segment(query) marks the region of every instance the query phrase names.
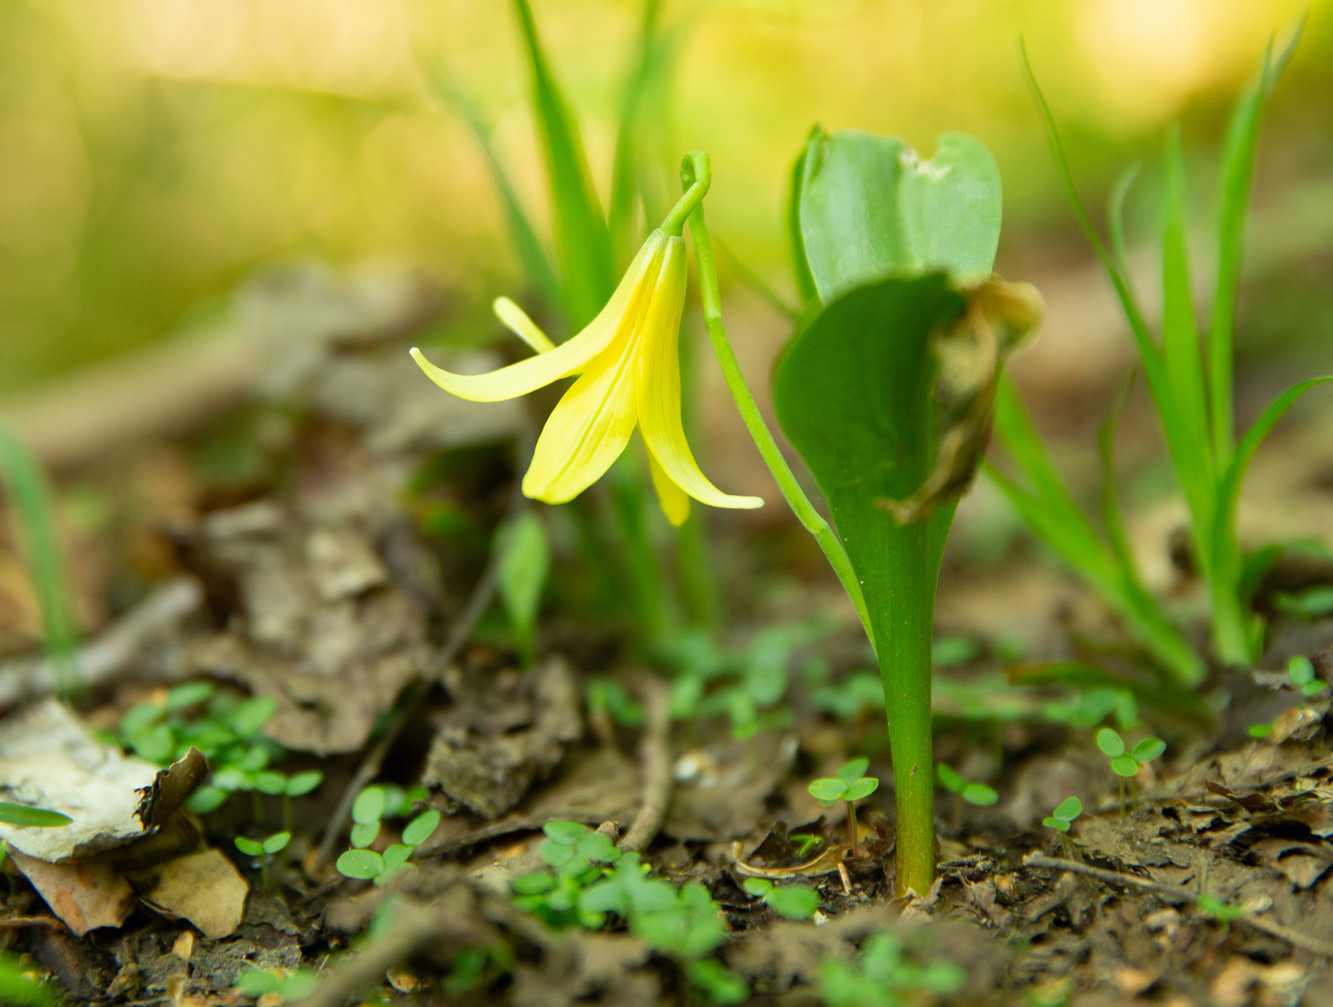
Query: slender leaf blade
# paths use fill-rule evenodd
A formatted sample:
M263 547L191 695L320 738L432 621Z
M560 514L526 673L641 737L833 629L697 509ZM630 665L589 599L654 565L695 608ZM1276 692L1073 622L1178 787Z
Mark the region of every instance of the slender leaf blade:
M595 316L611 293L615 282L609 231L592 183L587 159L575 120L553 74L539 38L528 0L514 0L532 77L534 111L541 140L553 201L557 250L564 275L567 298L574 325L580 328Z

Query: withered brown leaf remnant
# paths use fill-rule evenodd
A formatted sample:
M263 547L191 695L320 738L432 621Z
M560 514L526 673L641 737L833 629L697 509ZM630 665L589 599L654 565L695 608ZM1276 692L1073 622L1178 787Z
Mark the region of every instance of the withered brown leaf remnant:
M943 501L960 497L969 487L988 446L993 408L1002 366L1010 355L1023 347L1040 324L1044 308L1040 294L1029 284L990 280L968 291L965 314L957 324L932 335L932 348L937 364L935 403L938 437L933 468L917 489L905 499L878 498L875 503L902 525L926 520Z

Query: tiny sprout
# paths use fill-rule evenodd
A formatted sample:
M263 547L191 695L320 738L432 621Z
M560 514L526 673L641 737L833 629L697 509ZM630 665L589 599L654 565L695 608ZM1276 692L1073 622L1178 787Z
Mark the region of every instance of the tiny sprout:
M1304 697L1309 698L1325 690L1326 683L1317 677L1312 663L1308 657L1299 655L1292 658L1287 665L1287 674L1293 686L1300 690Z
M1134 779L1143 766L1163 753L1166 746L1162 740L1151 736L1142 739L1128 750L1124 739L1112 728L1106 727L1099 730L1095 737L1096 743L1102 752L1109 758L1111 769L1119 778L1120 813L1123 818L1126 809L1127 781Z
M763 878L746 878L741 885L745 891L752 896L760 899L778 915L788 919L801 920L809 919L817 909L819 904L819 895L814 889L800 885L778 887L773 881Z
M1196 904L1201 911L1224 925L1245 916L1246 912L1244 907L1233 903L1229 903L1204 892L1197 897Z
M1070 830L1072 822L1081 815L1083 809L1081 800L1076 795L1067 798L1054 808L1051 815L1044 818L1042 824L1063 834L1067 834Z
M808 785L809 793L824 806L831 806L841 799L847 802L849 844L852 858L859 855L855 807L854 802L864 798L875 792L879 785L878 778L863 775L869 767L869 759L857 758L846 763L838 772L836 777L816 779Z
M1135 777L1143 766L1163 753L1166 747L1163 741L1154 737L1148 737L1141 740L1128 750L1125 741L1114 729L1106 727L1099 730L1096 735L1096 744L1110 760L1112 770L1120 777L1129 778Z
M234 842L237 849L244 854L251 857L261 857L261 884L267 890L269 886L268 866L270 857L286 848L291 838L291 832L283 831L269 836L260 841L240 836L235 837Z
M1066 855L1070 859L1077 859L1071 846L1068 835L1072 824L1082 813L1083 808L1081 799L1076 796L1072 796L1065 799L1053 809L1052 814L1044 818L1042 824L1048 828L1055 830L1060 837L1060 841Z
M937 766L937 778L945 789L956 795L964 802L977 806L989 806L998 802L998 794L993 788L983 783L967 780L950 766L940 762Z

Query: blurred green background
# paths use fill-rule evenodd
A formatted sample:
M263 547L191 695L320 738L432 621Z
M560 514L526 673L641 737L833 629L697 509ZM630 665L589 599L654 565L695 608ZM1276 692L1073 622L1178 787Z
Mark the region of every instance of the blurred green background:
M439 60L494 124L496 142L537 222L546 221L539 160L528 107L528 82L510 4L483 0L9 0L0 4L0 397L26 391L47 378L163 336L226 295L243 275L269 260L314 255L339 263L376 258L418 264L453 288L477 297L523 286L486 165L461 119L431 93L426 67ZM1064 128L1081 189L1095 206L1127 160L1156 156L1164 123L1182 117L1192 163L1211 165L1231 102L1275 31L1285 35L1306 14L1306 34L1276 94L1261 144L1257 203L1290 212L1295 230L1326 235L1333 212L1327 168L1333 161L1333 114L1323 98L1333 83L1333 0L934 0L726 0L685 4L667 0L662 24L675 38L675 60L648 129L649 150L660 152L661 190L671 185L681 152L707 148L715 166L709 223L730 249L783 290L790 289L781 211L790 163L812 122L896 133L929 151L938 132L963 129L995 151L1005 180L1007 217L1000 269L1018 276L1081 254L1019 66L1019 36ZM560 78L583 123L597 181L605 196L623 80L631 61L641 8L628 0L534 0L534 12ZM1211 169L1198 176L1200 203L1210 195Z

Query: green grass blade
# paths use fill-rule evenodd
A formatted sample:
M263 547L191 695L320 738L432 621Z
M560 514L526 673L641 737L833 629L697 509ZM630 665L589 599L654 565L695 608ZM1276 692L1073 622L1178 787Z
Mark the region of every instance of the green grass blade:
M1127 247L1124 231L1124 210L1128 195L1141 169L1141 163L1135 162L1126 168L1117 179L1112 188L1108 201L1108 231L1112 256L1118 268L1129 284L1127 265Z
M994 431L996 440L1003 445L1033 488L1029 492L989 463L983 468L1034 532L1118 612L1149 651L1179 682L1196 683L1202 676L1202 666L1197 655L1166 618L1137 575L1123 531L1110 473L1106 472L1103 493L1103 516L1109 547L1097 533L1052 466L1013 388L1003 380L997 393ZM1103 465L1111 464L1107 454Z
M636 55L623 95L613 162L608 218L612 246L618 260L627 261L632 256L635 227L635 206L643 197L637 176L642 144L641 122L650 117L647 111L655 94L662 87L675 48L670 37L659 31L660 0L645 0Z
M1143 315L1122 272L1100 238L1075 188L1065 152L1051 111L1037 83L1024 50L1023 57L1025 72L1043 118L1050 146L1061 182L1077 220L1111 281L1130 327L1159 416L1171 455L1196 524L1200 519L1207 522L1211 513L1211 486L1197 478L1197 461L1192 458L1187 435L1188 424L1174 395L1163 352L1154 342Z
M1212 583L1213 593L1215 641L1221 659L1229 663L1237 663L1255 656L1257 641L1247 628L1240 597L1243 560L1238 549L1225 547L1236 539L1235 525L1239 496L1246 470L1259 446L1273 428L1308 390L1319 384L1333 380L1332 375L1305 380L1293 385L1270 404L1239 441L1234 454L1219 479L1217 504L1209 537L1216 550L1211 559L1214 570Z
M613 290L615 279L609 232L591 181L587 159L574 118L560 91L538 37L536 26L528 0L514 0L532 74L534 110L545 156L554 207L556 248L565 279L566 300L574 327L579 329L597 314Z
M492 143L490 126L472 100L451 78L443 66L436 62L426 68L436 93L462 117L473 134L501 198L512 243L526 277L538 290L548 305L567 308L559 279L518 197L517 192Z
M0 422L0 485L5 489L20 532L16 537L25 543L28 566L41 611L46 648L56 666L60 691L67 694L78 688L80 682L75 660L77 637L70 598L52 517L53 507L46 479L40 465L23 442L9 427Z
M982 468L1037 536L1042 541L1100 592L1108 595L1116 592L1117 588L1106 549L1085 517L1076 509L1071 513L1019 485L1015 480L989 462Z
M1228 129L1222 165L1218 214L1218 238L1216 286L1208 338L1211 431L1217 465L1225 465L1230 458L1234 443L1233 368L1235 307L1247 210L1253 179L1258 135L1264 106L1302 33L1299 27L1287 45L1274 62L1270 44L1257 80L1237 105Z
M1023 472L1037 495L1067 513L1080 513L1063 480L1052 464L1019 396L1006 375L1002 375L997 385L993 426L993 434Z
M1162 352L1171 399L1171 411L1162 413L1163 422L1172 425L1168 432L1180 480L1195 516L1195 528L1204 529L1212 508L1214 476L1208 433L1208 420L1203 363L1195 318L1187 248L1184 169L1178 129L1170 130L1166 150L1166 208L1163 233L1162 272L1163 305Z
M1021 52L1026 79L1037 103L1060 181L1078 223L1110 279L1130 326L1144 364L1148 380L1154 387L1164 379L1159 351L1155 345L1141 311L1120 268L1107 250L1091 220L1073 182L1072 174L1053 114L1036 79L1024 46Z

